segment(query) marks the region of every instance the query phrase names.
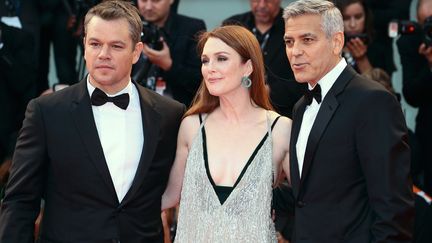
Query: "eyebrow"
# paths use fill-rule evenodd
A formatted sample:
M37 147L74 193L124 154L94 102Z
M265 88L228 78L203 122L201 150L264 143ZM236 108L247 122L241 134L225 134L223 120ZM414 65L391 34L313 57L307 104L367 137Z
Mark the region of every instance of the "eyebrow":
M223 54L230 55L230 53L224 51L220 51L212 54L214 55L218 55ZM202 54L202 56L208 56L206 54Z
M300 34L300 38L302 38L311 37L316 38L316 35L312 33L305 33L301 35ZM285 42L287 40L289 39L293 39L293 37L285 35L284 36L283 38Z
M120 40L115 40L108 43L113 44L119 44L126 45L126 43ZM88 41L93 41L102 42L97 38L91 37L93 38L89 38Z

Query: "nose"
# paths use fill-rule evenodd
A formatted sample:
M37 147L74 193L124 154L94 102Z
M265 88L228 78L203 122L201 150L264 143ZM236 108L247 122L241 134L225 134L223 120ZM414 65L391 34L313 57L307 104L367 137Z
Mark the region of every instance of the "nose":
M355 18L350 18L349 21L349 26L350 28L354 28L356 26L356 22Z
M150 10L153 9L153 5L152 1L146 1L146 3L144 7L146 10Z
M110 53L109 46L107 45L103 45L100 50L98 57L101 59L109 59L110 57Z
M203 64L202 65L202 71L209 72L207 73L211 73L215 72L215 65L213 61L212 60L208 60L207 63Z
M292 50L292 55L295 56L299 56L303 54L303 49L301 45L299 44L297 43L299 42L295 42L293 45Z
M266 7L266 0L258 0L257 5L257 6L261 8Z

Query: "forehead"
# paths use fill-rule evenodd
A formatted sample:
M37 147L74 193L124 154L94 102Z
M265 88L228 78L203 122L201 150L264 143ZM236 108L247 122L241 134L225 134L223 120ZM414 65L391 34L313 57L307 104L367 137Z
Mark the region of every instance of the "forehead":
M307 34L318 35L324 34L321 24L321 16L313 14L306 14L308 15L303 15L290 18L285 22L285 37L295 38L296 37L303 36Z
M167 4L169 5L170 4L172 0L138 0L138 4L148 4L146 3L161 4L165 5Z
M432 1L428 2L426 1L421 5L420 6L418 10L418 17L420 22L423 22L427 17L432 16Z
M261 2L263 2L267 4L269 4L280 5L281 1L282 0L250 0L248 1L252 4L257 4Z
M347 6L344 10L344 14L345 14L360 13L358 12L363 13L364 11L364 10L362 6L359 2L354 2L356 3L353 3Z
M117 39L123 41L132 40L129 32L129 24L126 19L123 18L111 20L105 20L97 16L91 18L88 24L86 32L86 37L89 38Z
M222 52L227 53L236 53L236 51L231 47L221 40L221 39L213 37L210 37L206 42L203 49L203 55L211 55L213 54Z

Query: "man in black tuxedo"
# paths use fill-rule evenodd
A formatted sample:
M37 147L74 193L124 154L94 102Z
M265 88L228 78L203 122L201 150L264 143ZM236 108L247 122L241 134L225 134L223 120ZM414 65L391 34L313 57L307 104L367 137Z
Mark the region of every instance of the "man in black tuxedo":
M130 74L132 64L136 62L142 50L142 44L139 39L142 27L138 11L128 1L105 1L89 10L85 19L84 56L89 75L79 83L55 93L32 100L28 106L25 119L17 143L9 178L0 212L0 243L33 242L34 222L39 212L41 197L45 202L39 242L163 242L163 233L160 212L161 197L166 185L176 146L176 136L185 106L159 95L131 82Z
M412 184L409 176L410 160L410 152L407 142L407 130L400 106L396 98L381 85L358 75L353 69L347 65L341 54L344 43L342 14L331 2L319 0L301 0L291 3L284 11L286 52L297 82L308 83L310 91L294 106L291 142L291 180L294 196L296 200L293 242L348 242L352 243L379 242L411 242L413 226L413 203Z
M416 120L415 134L419 142L421 162L424 174L424 178L423 185L419 185L427 194L432 195L432 155L431 151L432 145L432 101L430 95L430 91L432 88L432 42L428 45L425 44L423 33L411 35L403 35L398 39L397 44L401 59L403 79L403 94L408 104L418 108ZM432 18L432 0L419 0L417 7L417 18L419 23L423 26L425 21L429 16Z
M261 46L262 51L266 68L266 81L270 89L270 96L272 104L279 113L285 116L292 118L292 110L295 104L305 91L306 85L296 82L292 71L289 67L289 63L284 51L283 34L284 36L284 22L282 16L281 0L250 0L251 11L229 17L228 19L224 20L224 24L239 24L244 26L254 33Z
M141 0L136 0L138 9L145 21L157 26L160 30L163 40L163 47L159 50L144 42L143 54L152 65L147 73L146 78L143 83L150 89L155 89L155 83L150 80L155 81L159 79L164 82L163 94L171 97L187 106L189 106L201 82L201 63L196 50L197 40L197 35L201 32L207 30L203 20L181 15L169 9L175 0L161 0L157 1ZM142 58L134 67L134 75L136 70L143 66Z

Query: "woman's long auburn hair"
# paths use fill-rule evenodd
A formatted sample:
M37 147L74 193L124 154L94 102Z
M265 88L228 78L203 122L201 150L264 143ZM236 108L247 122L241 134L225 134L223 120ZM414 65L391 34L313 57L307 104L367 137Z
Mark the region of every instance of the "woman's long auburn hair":
M253 71L249 77L253 83L249 89L251 101L258 106L269 110L273 110L270 100L268 92L265 86L264 64L262 54L259 43L253 34L247 29L238 25L227 25L225 26L218 27L211 31L202 33L199 38L197 47L199 55L201 56L203 51L204 46L209 38L215 38L219 39L235 50L240 56L244 64L247 60L251 60ZM209 113L216 109L219 105L219 98L210 94L207 88L204 80L203 79L195 96L191 106L185 114L184 117L195 114L204 113Z

